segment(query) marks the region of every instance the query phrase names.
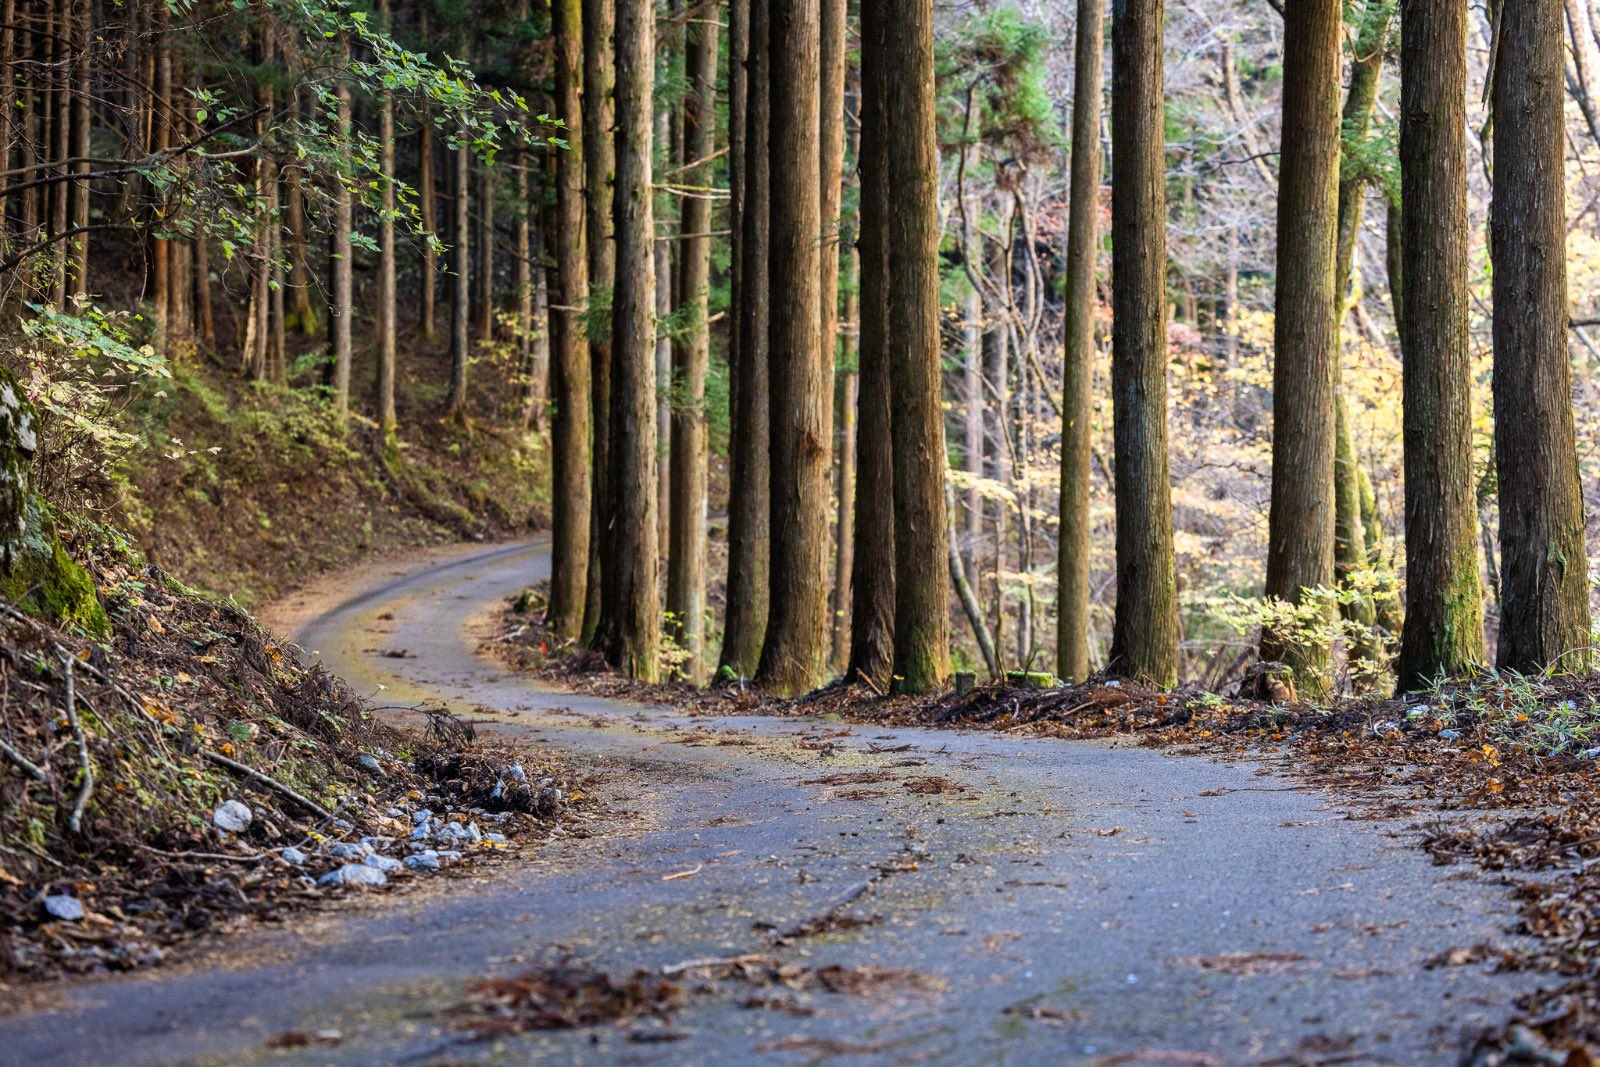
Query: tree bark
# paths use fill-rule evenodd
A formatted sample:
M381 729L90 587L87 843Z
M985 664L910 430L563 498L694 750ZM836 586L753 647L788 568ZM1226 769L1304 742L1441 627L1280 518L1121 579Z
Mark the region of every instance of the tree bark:
M932 0L886 0L884 78L888 124L888 187L891 191L888 235L890 360L890 383L894 404L891 428L894 469L895 575L894 673L896 691L921 695L943 689L949 677L949 630L944 420L942 406L938 258L938 144L936 131Z
M1115 674L1169 687L1177 682L1178 624L1167 428L1166 245L1163 25L1163 0L1121 0L1113 9L1112 151L1113 327L1112 387L1114 410L1117 602L1108 669Z
M1490 218L1494 308L1494 400L1502 566L1501 623L1496 663L1503 669L1532 672L1553 668L1580 671L1587 668L1590 618L1583 504L1576 448L1567 335L1569 312L1566 275L1562 9L1558 0L1505 0L1500 21L1499 53L1491 86L1495 168ZM1407 272L1408 299L1419 282ZM1413 316L1422 301L1407 299Z
M810 691L823 681L827 664L827 498L832 392L821 332L819 81L820 17L818 0L772 0L770 7L770 290L774 302L769 319L771 510L771 611L756 680L781 696Z
M845 371L836 375L838 438L837 512L832 617L833 637L830 665L842 672L848 665L850 592L853 582L853 564L856 470L857 409L859 392L859 378L857 372ZM854 298L846 295L847 309Z
M1335 271L1340 130L1341 16L1339 0L1288 0L1284 21L1284 120L1279 181L1274 341L1272 485L1265 594L1295 604L1333 583L1335 394L1339 352ZM1293 669L1302 692L1322 693L1329 685L1329 644L1319 636L1297 637L1269 631L1262 634L1262 659L1282 661Z
M395 393L397 358L396 254L394 218L395 203L394 112L393 92L384 91L379 98L379 154L382 208L379 223L378 335L379 347L376 374L378 422L385 449L393 450L397 423ZM389 0L379 0L378 17L386 33L391 29Z
M334 218L333 250L334 260L330 315L333 345L335 410L342 426L349 413L354 303L352 234L353 230L353 195L342 182L337 185ZM338 85L336 110L341 142L348 143L352 135L351 94L348 84L341 80Z
M859 159L860 217L859 255L860 276L858 413L853 581L851 599L851 644L847 677L866 681L881 693L889 690L894 656L895 567L888 302L888 141L885 75L885 17L878 4L868 4L861 12L861 129Z
M421 224L426 233L422 243L422 263L419 277L420 289L420 328L423 341L431 343L437 338L436 302L438 263L433 241L438 230L434 132L430 117L424 114L418 133L418 196ZM422 32L426 33L426 5L420 8Z
M1092 431L1094 394L1097 222L1099 206L1103 28L1103 0L1079 0L1077 14L1066 286L1065 299L1062 432L1059 514L1060 529L1058 571L1057 672L1064 680L1083 680L1090 672L1089 600L1092 528L1090 517Z
M705 391L710 339L709 316L711 200L701 197L683 197L677 270L679 307L688 309L681 336L674 344L674 383L678 391L673 411L669 559L667 583L667 610L673 617L676 639L688 656L680 670L693 683L701 678L704 656L707 550L707 433ZM715 140L715 89L717 73L718 32L712 26L691 24L685 50L685 76L690 90L683 103L682 136L685 165L681 180L690 185L711 185L712 164L694 165L712 156Z
M610 516L609 469L611 386L613 357L610 336L610 314L616 268L613 210L616 148L613 45L615 10L612 0L583 0L584 54L583 130L585 149L586 242L589 259L589 307L586 321L590 350L592 430L590 547L582 639L591 644L601 624L605 536Z
M454 194L454 225L453 229L455 272L453 295L451 346L451 380L446 403L447 417L464 423L466 417L467 381L471 345L469 330L471 294L470 202L471 184L471 157L466 130L458 129L457 136Z
M841 180L845 146L844 109L844 88L847 59L847 0L820 0L819 60L820 80L819 105L821 224L821 309L820 332L826 364L831 373L837 352L840 249Z
M657 678L659 634L656 399L652 177L652 103L655 60L655 12L653 0L618 0L616 7L616 178L615 201L616 269L612 332L613 360L610 453L611 526L604 580L601 643L609 661L632 677L651 682Z
M556 0L552 7L556 108L567 124L568 149L557 156L555 233L556 289L551 315L552 359L552 571L549 605L549 626L560 640L572 641L581 636L588 578L591 529L590 501L592 444L590 354L582 319L589 298L584 206L585 152L582 123L583 30L581 0Z
M747 103L744 127L744 197L740 220L738 362L734 365L732 397L733 435L728 447L728 606L723 628L720 674L741 679L755 675L766 634L770 592L771 468L767 461L769 387L767 361L771 291L768 287L770 193L768 156L771 119L771 57L768 46L771 21L768 0L734 0L749 11L749 38L744 67Z
M1482 588L1479 575L1472 447L1471 353L1469 342L1469 230L1466 177L1466 65L1467 11L1450 0L1405 0L1402 12L1400 151L1401 181L1401 256L1411 310L1402 327L1406 542L1406 620L1396 670L1401 691L1423 689L1439 678L1460 676L1484 659Z

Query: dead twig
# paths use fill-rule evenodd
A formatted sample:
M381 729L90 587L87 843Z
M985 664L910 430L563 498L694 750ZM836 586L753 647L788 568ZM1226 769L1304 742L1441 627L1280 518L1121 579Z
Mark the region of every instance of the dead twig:
M74 657L68 657L65 661L65 702L67 719L74 736L77 749L80 774L80 787L69 818L69 829L74 835L81 831L83 813L94 791L95 779L89 757L87 741L77 712L74 676Z
M210 750L201 750L203 756L210 761L234 771L291 799L307 810L324 819L330 820L334 817L333 813L307 798L289 786L247 765Z
M36 780L43 781L48 781L48 773L42 768L34 763L12 746L4 741L0 741L0 754L6 757Z
M727 957L713 957L692 959L661 967L662 976L671 976L690 971L718 967L731 967L746 964L758 964L770 962L770 957L753 953Z

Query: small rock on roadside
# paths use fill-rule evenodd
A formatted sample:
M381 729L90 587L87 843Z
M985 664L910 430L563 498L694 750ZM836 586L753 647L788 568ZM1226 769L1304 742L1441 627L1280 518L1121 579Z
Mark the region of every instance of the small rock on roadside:
M283 860L288 863L297 866L303 865L309 860L307 854L298 848L291 846L283 849L280 855Z
M227 800L214 811L212 820L215 826L224 831L236 833L242 832L248 828L253 820L253 813L250 807L238 800Z
M58 894L44 897L42 904L46 912L54 918L66 921L74 921L83 919L86 914L86 909L80 900L68 894Z
M431 848L406 857L404 861L406 867L415 870L435 870L440 868L441 862L438 853Z
M323 875L318 881L318 885L349 886L382 886L389 880L383 871L363 863L351 863L340 867Z
M401 869L402 865L400 861L388 856L376 854L366 856L362 862L367 866L385 873L392 873Z
M375 774L383 774L383 768L376 758L369 754L363 753L358 758L357 762L363 769Z

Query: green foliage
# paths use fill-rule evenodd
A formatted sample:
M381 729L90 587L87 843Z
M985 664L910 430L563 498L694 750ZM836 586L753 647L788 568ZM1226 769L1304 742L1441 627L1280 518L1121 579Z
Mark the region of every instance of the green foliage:
M1060 142L1059 126L1047 88L1046 52L1053 40L1045 25L1024 13L1017 4L1009 3L972 15L936 42L936 74L941 93L938 106L941 143L983 143L1020 161L1041 160Z

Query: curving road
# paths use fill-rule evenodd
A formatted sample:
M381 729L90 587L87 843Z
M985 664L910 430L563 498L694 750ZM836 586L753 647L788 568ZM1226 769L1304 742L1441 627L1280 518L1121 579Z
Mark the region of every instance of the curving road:
M497 547L403 576L342 605L305 629L300 642L356 685L398 704L440 696L504 733L569 750L593 766L617 814L599 838L554 840L489 873L239 936L183 968L61 988L55 1007L0 1020L0 1063L553 1063L1150 1064L1452 1064L1469 1030L1503 1020L1536 977L1492 974L1482 965L1426 967L1440 952L1502 937L1512 907L1503 890L1409 848L1404 826L1344 818L1338 797L1294 785L1261 766L999 734L854 727L805 719L707 718L548 691L477 656L475 632L498 603L549 567L542 546ZM613 972L756 951L798 963L909 967L940 988L851 994L777 991L794 1011L744 1007L745 988L699 997L673 1021L674 1041L639 1041L640 1026L463 1044L433 1022L435 1009L457 1001L464 981L570 956ZM840 904L876 923L772 948L763 923L786 928ZM338 1045L270 1052L271 1034L338 1029ZM959 792L915 793L905 783L936 776L961 785Z

